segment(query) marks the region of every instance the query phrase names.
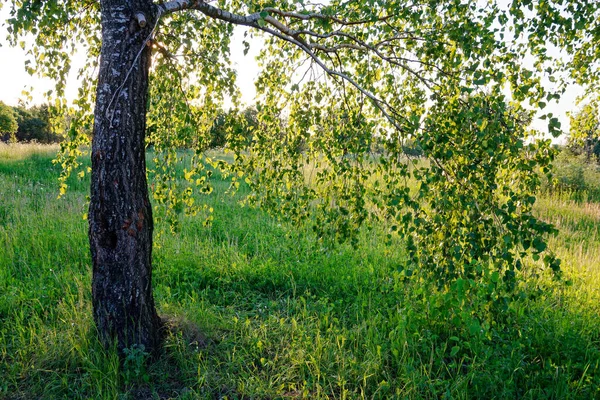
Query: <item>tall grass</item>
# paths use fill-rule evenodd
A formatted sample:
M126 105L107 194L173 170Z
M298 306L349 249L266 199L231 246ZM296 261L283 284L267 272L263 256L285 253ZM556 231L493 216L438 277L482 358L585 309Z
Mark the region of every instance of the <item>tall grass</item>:
M406 261L401 241L388 246L382 231L365 232L358 248L345 247L320 248L309 230L290 227L254 209L239 206L236 198L223 192L229 183L217 176L216 191L202 199L214 208L214 224L207 229L199 218L183 217L179 235L163 234L157 239L154 254L154 286L158 311L174 326L158 362L144 364L144 353L132 353L130 361L120 366L114 350L105 350L99 345L91 316L90 283L91 275L84 215L88 182L72 178L68 194L57 201L57 167L50 162L55 149L21 147L17 149L0 148L0 398L15 399L61 398L135 399L139 398L236 399L306 398L310 399L469 398L576 398L587 399L600 397L600 250L598 202L575 202L552 195L539 196L537 214L561 227L561 232L550 244L563 259L564 276L561 283L547 276L528 275L523 281L523 296L514 301L505 322L491 328L489 335L454 336L451 325L433 316L426 292L427 283L406 278L399 267Z
M0 141L0 159L4 163L11 161L22 160L28 157L41 155L48 156L54 156L58 150L59 146L58 144L52 145L33 143L14 143L8 144Z

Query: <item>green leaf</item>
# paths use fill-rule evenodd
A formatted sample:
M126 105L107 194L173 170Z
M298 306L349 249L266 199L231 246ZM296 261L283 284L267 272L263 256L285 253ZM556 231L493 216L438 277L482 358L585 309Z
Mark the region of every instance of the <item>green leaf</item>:
M539 237L535 237L537 238L533 239L533 248L539 253L540 253L545 250L547 246L545 241L541 238Z
M451 357L453 357L457 355L461 348L460 346L456 345L451 348L451 354L450 352Z
M499 272L497 271L493 271L490 278L493 283L497 283L499 280Z

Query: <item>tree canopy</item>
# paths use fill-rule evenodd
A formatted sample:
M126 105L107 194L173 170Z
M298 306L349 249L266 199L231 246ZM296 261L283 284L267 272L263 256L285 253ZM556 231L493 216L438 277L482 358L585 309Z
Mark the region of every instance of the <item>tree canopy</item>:
M297 223L310 223L322 243L356 241L361 226L384 222L392 235L404 237L411 260L403 267L408 277L416 272L437 277L438 290L461 307L468 307L468 294L487 297L492 305L502 308L515 285L515 277L530 254L556 272L560 262L547 250L545 235L554 229L533 216L534 194L554 155L549 140L531 140L536 134L523 121L531 118L531 107L541 108L559 96L560 88L546 89L542 80L560 69L549 58L545 38L560 33L554 44L563 46L578 59L595 54L580 43L595 43L583 34L597 7L567 2L571 25L563 19L562 2L513 1L508 8L498 2L466 2L458 0L398 1L330 1L322 4L300 0L283 2L222 0L212 2L181 0L154 3L147 1L52 1L26 0L9 2L13 44L28 34L35 36L29 70L56 79L54 112L64 113L67 105L63 99L73 52L84 51L88 56L86 65L79 72L81 88L61 157L68 173L75 165L92 123L97 131L119 125L128 101L143 103L146 97L132 98L138 64L147 62L149 81L146 122L133 130L148 126L145 140L154 147L157 175L153 199L165 206L170 221L177 221L177 209L194 213L204 209L194 201L193 192L211 193L209 163L230 174L233 188L244 182L251 188L247 201ZM244 46L254 46L256 37L265 41L258 58L262 71L257 79L256 117L250 145L244 130L229 128L227 150L234 154L234 163L208 159L204 152L210 145L210 132L224 104L234 109L241 107L230 57L231 39L236 25L247 27ZM178 147L194 148L192 163L184 171L184 185L174 178ZM109 140L91 149L100 164L104 150L129 149L127 139L109 146ZM123 58L117 48L109 55L107 47L120 45L122 34L139 44ZM120 84L96 83L97 72L110 64ZM460 323L480 324L484 310L456 313ZM406 157L404 143L415 143L423 152L423 159ZM560 124L554 115L546 115L550 134L560 135ZM100 242L101 247L121 243L118 234ZM526 51L538 58L530 66L522 61ZM577 77L594 75L574 69ZM92 173L93 183L105 175ZM151 64L145 57L150 49L153 54Z
M597 91L600 77L600 72L597 61L600 54L600 33L597 20L600 15L600 3L593 1L562 0L534 1L530 0L513 0L510 10L515 22L515 34L527 39L520 44L521 48L528 50L537 57L539 67L544 63L549 77L554 81L562 80L563 85L574 81L589 88L590 92ZM558 74L561 70L568 72L564 77ZM557 49L563 51L559 58Z
M570 128L569 145L572 149L581 151L586 154L588 161L592 160L600 163L600 123L598 113L598 101L595 100L585 104L577 113L570 116Z
M15 115L12 109L0 101L0 134L3 140L9 140L14 139L14 134L17 132L18 126Z

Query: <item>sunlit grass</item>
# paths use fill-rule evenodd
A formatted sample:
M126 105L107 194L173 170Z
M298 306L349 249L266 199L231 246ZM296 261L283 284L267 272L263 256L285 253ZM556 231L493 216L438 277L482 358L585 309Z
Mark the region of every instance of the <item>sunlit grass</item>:
M45 155L54 156L59 149L59 145L36 144L32 143L5 143L0 141L0 158L3 162L19 160L22 160L33 155Z
M158 311L177 327L167 339L164 354L144 372L120 366L114 351L100 348L93 323L90 294L91 267L87 241L87 222L83 220L89 183L71 177L69 193L57 200L59 167L50 163L54 148L20 146L17 153L0 148L0 398L17 399L50 398L88 399L180 398L185 399L243 398L266 399L291 398L323 399L452 398L460 399L569 398L587 399L600 397L600 246L598 202L574 202L557 195L540 195L535 213L560 227L560 234L550 240L550 247L563 259L563 280L531 275L523 282L524 294L513 302L506 323L492 327L490 337L454 337L451 324L431 319L423 291L424 282L406 280L398 271L405 261L401 242L386 246L384 232L364 232L357 250L347 246L329 248L318 245L309 229L291 227L257 210L239 205L236 198L224 193L229 183L217 176L215 192L201 199L214 208L214 224L207 229L198 217L182 217L181 232L175 236L165 232L156 241L154 256L154 286ZM458 344L463 349L452 357L452 348Z

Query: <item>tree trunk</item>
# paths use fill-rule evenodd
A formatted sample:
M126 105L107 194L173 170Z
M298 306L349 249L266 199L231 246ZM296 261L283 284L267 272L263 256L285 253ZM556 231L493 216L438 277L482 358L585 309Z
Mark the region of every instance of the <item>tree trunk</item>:
M148 90L148 76L151 57L150 47L146 43L154 22L155 8L150 0L101 0L102 24L102 45L97 92L92 149L91 195L89 210L89 236L93 266L92 294L95 322L102 342L108 347L116 341L119 351L135 345L144 346L145 351L153 353L161 346L161 322L155 310L151 280L152 274L151 261L153 222L146 178L145 149L145 125ZM140 12L144 14L148 24L138 23L135 15Z

